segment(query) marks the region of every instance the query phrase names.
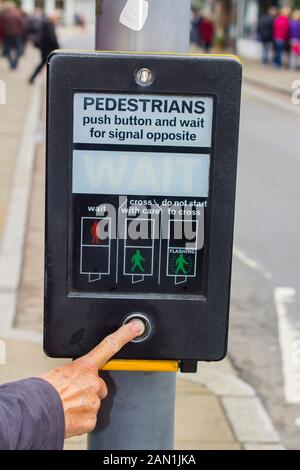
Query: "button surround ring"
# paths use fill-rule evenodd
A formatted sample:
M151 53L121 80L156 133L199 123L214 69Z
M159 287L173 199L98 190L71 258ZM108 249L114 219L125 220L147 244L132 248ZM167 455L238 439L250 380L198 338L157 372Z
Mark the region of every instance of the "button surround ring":
M128 324L129 323L135 320L139 320L143 322L145 326L145 330L143 334L142 335L137 337L130 342L135 343L140 343L144 342L149 339L152 333L153 327L152 329L152 324L148 317L146 315L136 312L138 313L133 313L127 316L122 323L122 325Z

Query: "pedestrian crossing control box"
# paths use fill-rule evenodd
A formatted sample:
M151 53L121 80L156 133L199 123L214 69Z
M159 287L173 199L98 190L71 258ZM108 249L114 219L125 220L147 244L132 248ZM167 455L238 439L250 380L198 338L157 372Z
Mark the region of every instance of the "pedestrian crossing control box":
M144 335L128 345L117 355L118 359L145 360L212 361L222 359L226 353L228 324L236 179L241 82L241 65L238 59L232 56L87 52L59 52L52 53L48 61L46 212L45 289L44 346L46 353L53 357L78 357L86 353L125 322L140 317L147 327Z

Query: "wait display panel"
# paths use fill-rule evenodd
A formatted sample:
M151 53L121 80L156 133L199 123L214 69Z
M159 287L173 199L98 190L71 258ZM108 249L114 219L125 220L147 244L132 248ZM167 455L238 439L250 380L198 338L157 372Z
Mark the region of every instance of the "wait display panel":
M71 290L76 292L97 293L111 292L124 293L205 294L205 275L208 241L205 222L209 215L210 174L213 136L214 98L206 96L144 95L77 92L73 96L72 206L72 257L70 265Z

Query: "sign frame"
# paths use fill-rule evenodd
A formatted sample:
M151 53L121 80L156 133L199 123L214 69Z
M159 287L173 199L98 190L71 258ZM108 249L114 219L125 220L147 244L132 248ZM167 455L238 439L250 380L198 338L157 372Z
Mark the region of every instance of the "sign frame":
M76 358L86 353L121 325L125 317L135 312L141 312L149 318L153 327L153 333L147 341L137 344L129 343L116 357L122 359L214 361L221 360L226 355L228 331L237 162L242 71L240 61L234 56L209 56L189 54L151 54L99 52L68 52L61 51L52 53L48 59L47 104L46 223L44 322L44 350L50 357ZM70 277L71 245L72 222L69 215L72 193L73 97L76 92L96 92L210 96L214 97L213 137L211 159L209 196L211 209L205 225L205 239L210 240L204 256L209 258L207 277L205 281L206 296L198 295L125 294L119 293L83 294L69 291ZM138 67L148 67L155 72L155 81L148 87L143 87L135 82L134 76Z

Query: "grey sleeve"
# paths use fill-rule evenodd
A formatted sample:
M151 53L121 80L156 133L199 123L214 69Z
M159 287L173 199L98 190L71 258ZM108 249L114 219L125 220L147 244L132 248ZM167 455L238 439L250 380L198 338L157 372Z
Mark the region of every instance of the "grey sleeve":
M37 378L28 379L6 384L0 386L0 450L63 450L65 425L63 406L59 395L55 388L43 379Z

